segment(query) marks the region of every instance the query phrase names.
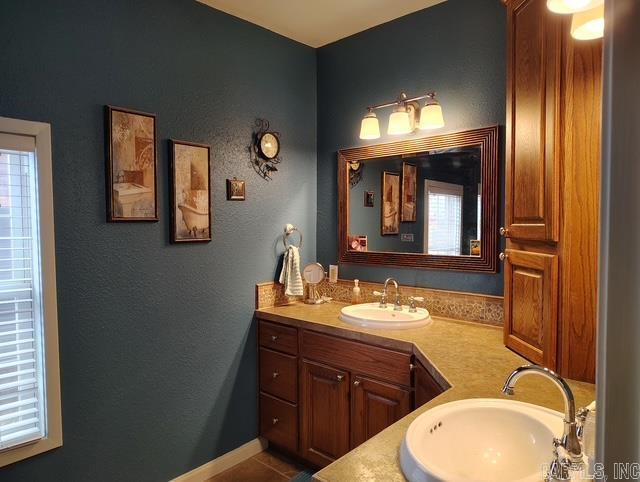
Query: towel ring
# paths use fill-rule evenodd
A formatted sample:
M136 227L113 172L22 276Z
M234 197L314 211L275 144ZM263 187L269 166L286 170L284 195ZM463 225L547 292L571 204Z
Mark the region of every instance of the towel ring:
M296 245L289 241L289 237L293 232L297 232L299 236L299 243L298 248L301 249L303 244L303 236L301 231L296 227L290 224L287 224L284 229L284 234L283 241L286 249L290 246L294 246Z

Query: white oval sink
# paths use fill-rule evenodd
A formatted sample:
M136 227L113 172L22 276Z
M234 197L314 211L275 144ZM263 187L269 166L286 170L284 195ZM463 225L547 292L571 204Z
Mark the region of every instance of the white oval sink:
M400 459L403 472L410 482L445 481L543 481L543 468L551 462L554 436L559 436L563 432L562 414L542 407L521 402L497 399L468 399L444 404L427 411L414 420L408 429L400 450Z
M370 328L405 329L422 327L428 324L432 321L428 311L422 308L417 308L417 312L411 313L408 306L403 306L402 311L395 311L392 303L387 305L387 308L380 308L378 303L367 303L347 306L341 309L340 319L348 323L358 326Z

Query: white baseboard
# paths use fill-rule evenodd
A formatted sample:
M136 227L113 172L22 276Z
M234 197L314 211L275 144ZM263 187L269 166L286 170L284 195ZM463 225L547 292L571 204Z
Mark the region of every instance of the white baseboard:
M172 482L202 482L238 464L263 451L267 448L268 443L265 439L258 437L233 450L222 455L172 480Z

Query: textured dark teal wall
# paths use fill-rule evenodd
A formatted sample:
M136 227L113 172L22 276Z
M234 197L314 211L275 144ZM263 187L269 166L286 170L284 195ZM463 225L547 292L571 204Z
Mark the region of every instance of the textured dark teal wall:
M57 266L64 437L64 447L0 470L2 481L167 481L257 436L255 327L252 318L255 282L274 279L278 251L277 238L287 221L299 225L305 236L304 260L315 259L316 197L316 51L189 0L3 0L0 15L0 115L52 123ZM105 224L103 104L111 104L157 113L160 223L150 224ZM213 241L207 244L169 245L168 137L212 144ZM255 116L267 118L282 135L283 164L271 184L259 179L248 164L247 149ZM247 179L247 202L225 201L225 178L234 176Z
M505 123L505 71L506 19L504 6L500 0L449 0L443 3L318 49L318 185L317 250L319 261L325 265L337 262L337 229L336 150L344 148L374 143L390 142L399 138L385 135L389 109L379 113L382 135L378 141L362 141L358 138L360 121L367 105L392 100L403 90L412 95L434 89L443 105L446 127L433 133L441 133ZM503 293L503 277L501 273L490 275L436 271L340 265L340 277L379 281L394 275L403 284L495 294ZM499 206L503 204L501 195Z

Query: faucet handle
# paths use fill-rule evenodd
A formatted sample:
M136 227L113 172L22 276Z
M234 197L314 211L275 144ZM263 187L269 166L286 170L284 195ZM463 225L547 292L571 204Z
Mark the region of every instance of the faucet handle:
M417 312L416 301L420 302L424 302L424 297L420 296L411 296L409 297L410 303L409 312L413 313Z
M381 292L377 291L373 291L373 296L378 296L382 299L380 299L379 308L383 308L384 310L387 306L386 301L386 289Z

